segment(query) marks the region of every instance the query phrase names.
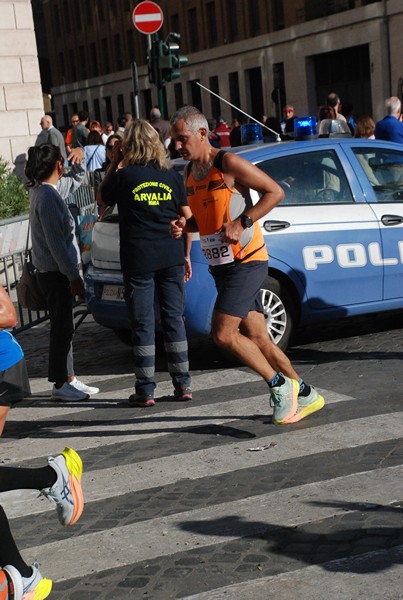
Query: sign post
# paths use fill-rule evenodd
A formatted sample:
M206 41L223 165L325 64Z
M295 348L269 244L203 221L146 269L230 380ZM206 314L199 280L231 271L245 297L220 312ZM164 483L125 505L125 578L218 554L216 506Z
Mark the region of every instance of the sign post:
M154 35L154 39L158 39L157 33L163 24L164 18L162 10L156 3L149 0L145 0L139 3L133 10L133 23L138 31L148 36L149 66L150 64L150 56L152 61L156 61L151 66L151 70L157 71L157 65L158 57L153 55L155 48L151 41L151 35ZM158 91L158 102L163 117L164 115L164 107L161 84L156 83Z

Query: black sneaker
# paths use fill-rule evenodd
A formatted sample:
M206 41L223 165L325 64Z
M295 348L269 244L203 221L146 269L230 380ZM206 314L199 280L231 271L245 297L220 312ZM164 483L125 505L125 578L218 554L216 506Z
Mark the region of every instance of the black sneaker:
M153 396L152 394L144 395L140 395L136 393L134 394L133 394L129 397L128 402L130 406L141 407L150 407L155 405L155 401Z

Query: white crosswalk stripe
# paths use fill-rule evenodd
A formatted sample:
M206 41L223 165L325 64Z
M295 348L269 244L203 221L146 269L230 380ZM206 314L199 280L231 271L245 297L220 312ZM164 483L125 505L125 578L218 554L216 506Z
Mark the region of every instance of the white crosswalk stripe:
M89 592L94 576L107 571L127 577L125 569L143 565L164 563L164 570L191 559L192 553L218 551L231 542L252 544L268 532L291 531L341 519L377 505L395 510L403 495L403 465L399 463L374 467L369 458L363 458L359 470L348 464L348 454L358 460L367 447L394 443L402 434L403 412L378 409L376 413L357 415L341 424L337 419L316 423L313 415L309 426L275 427L269 423L270 407L263 385L260 394L246 395L244 384L254 385L260 378L246 370L228 369L223 371L195 374L192 387L196 391L214 390L214 402L197 401L144 411L116 405L131 393L127 376L116 375L102 378L114 387L113 392L104 392L76 406L39 400L11 411L10 422L39 424L41 435L29 435L19 440L4 438L0 441L1 464L10 465L54 455L67 444L83 454L85 469L83 480L87 508L78 526L54 535L49 539L46 533L34 543L25 544L22 553L26 561L39 560L44 574L55 581L54 597L63 600L79 596L79 589ZM251 571L240 579L229 574L222 585L207 578L199 588L197 577L177 591L161 592L161 582L144 597L168 600L185 597L189 600L287 600L291 598L323 599L327 587L329 600L341 597L347 569L349 582L359 587L366 598L382 585L388 586L390 600L400 599L402 545L386 549L377 545L374 550L357 552L316 564L280 571L267 577ZM234 487L250 473L257 473L261 477L279 465L298 471L300 460L310 461L311 470L302 484L277 486L274 478L272 490L261 493L245 490L233 500L222 487L223 498L212 496L200 504L184 503L177 509L167 501L166 512L137 513L136 502L147 504L145 498L157 489L169 489L172 496L193 485L193 495L202 495L203 487L226 485L220 478L232 476ZM2 494L0 503L21 535L28 517L42 518L55 509L36 491L19 490ZM161 454L141 456L142 446L161 449L172 437L212 426L217 427L216 441L206 432L206 446L175 448ZM315 461L319 464L332 453L339 453L347 472L341 475L330 471L315 478ZM322 390L328 409L353 402L355 398L330 390ZM390 569L375 577L364 578L360 572L363 563L371 564L391 560ZM117 502L126 502L130 522L110 523L110 511ZM256 432L256 436L223 439L219 432L226 427ZM128 586L116 591L116 598L140 598L144 592ZM49 395L48 383L43 379L32 382L33 393ZM92 454L102 448L106 458L111 451L111 461L97 465ZM171 393L171 381L159 382L157 397ZM112 458L129 452L136 450L131 461ZM233 399L225 400L220 390L231 390ZM72 594L62 586L72 580ZM96 383L100 379L93 375L85 382ZM99 511L99 519L90 527L90 521ZM192 437L199 442L205 430Z

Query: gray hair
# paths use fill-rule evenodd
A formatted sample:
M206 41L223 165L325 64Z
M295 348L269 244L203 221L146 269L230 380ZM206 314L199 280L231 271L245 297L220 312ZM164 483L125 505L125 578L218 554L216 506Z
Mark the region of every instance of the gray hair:
M401 102L398 97L389 97L385 102L385 107L387 111L387 114L390 115L396 114L400 111L401 107Z
M209 131L209 126L206 118L196 107L190 106L184 106L174 113L171 118L170 123L172 128L176 123L176 122L182 119L184 120L186 125L190 131L194 134L198 132L201 127Z

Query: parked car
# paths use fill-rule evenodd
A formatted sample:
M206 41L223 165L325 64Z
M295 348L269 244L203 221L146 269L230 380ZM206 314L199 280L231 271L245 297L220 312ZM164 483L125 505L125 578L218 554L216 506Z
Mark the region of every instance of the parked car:
M260 221L270 257L267 278L262 289L262 295L268 332L281 348L288 346L294 327L353 316L403 308L403 146L376 140L345 138L329 138L298 142L286 142L231 149L269 174L285 189L285 196L282 202ZM116 208L108 208L94 227L91 264L85 276L87 306L97 322L116 331L119 336L127 338L128 323L123 300L123 288L119 262L118 220ZM187 285L186 325L189 336L209 335L215 296L215 288L200 246L198 235L194 235L192 251L193 277ZM258 194L252 190L251 195L254 204L258 199ZM183 161L178 160L174 168L183 169Z

